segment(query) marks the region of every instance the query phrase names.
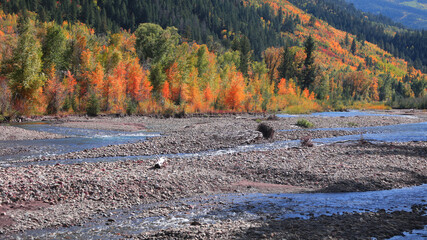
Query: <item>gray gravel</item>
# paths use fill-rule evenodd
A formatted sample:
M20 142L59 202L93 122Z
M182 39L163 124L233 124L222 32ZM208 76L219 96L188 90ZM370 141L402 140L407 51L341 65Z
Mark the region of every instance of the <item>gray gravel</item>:
M162 119L143 117L105 118L99 118L87 120L78 118L65 119L64 126L96 127L100 129L114 129L118 126L137 127L145 126L146 130L163 133L162 137L151 138L147 141L120 145L115 145L94 149L88 149L84 151L52 156L47 156L36 159L29 159L25 161L34 161L107 157L126 156L135 156L184 153L197 153L202 151L224 149L244 145L266 143L274 141L298 140L306 136L312 138L325 138L363 133L355 128L358 127L381 126L405 123L413 123L425 121L427 119L416 117L389 117L375 116L334 118L316 117L307 117L307 119L315 124L315 128L328 128L351 127L348 131L340 130L312 131L296 126L297 118L278 118L278 120L268 120L262 116L236 116L209 118ZM273 139L265 140L259 132L255 131L260 121L272 126L276 132ZM290 129L295 131L276 131L283 129Z
M246 192L292 192L311 191L330 192L375 190L417 185L427 182L427 167L425 156L427 156L427 142L416 143L386 144L382 145L372 144L358 144L323 146L308 148L277 149L272 151L239 153L192 158L183 158L169 159L165 168L156 170L152 168L157 160L131 161L108 163L90 163L70 165L36 166L5 168L0 169L0 201L4 210L3 218L11 218L13 224L0 228L1 232L53 226L76 224L94 213L121 207L129 207L136 204L177 199L185 197L235 191ZM25 206L40 202L47 205L31 211L25 211Z
M363 143L355 143L279 149L187 158L174 158L167 161L166 167L159 169L152 169L157 159L150 160L89 163L66 165L41 166L33 165L20 167L0 168L0 234L9 232L57 226L66 226L78 224L86 220L95 213L105 213L112 209L130 207L139 204L177 199L192 196L234 192L322 192L367 191L419 185L427 182L427 142L419 142L379 144ZM172 119L158 119L139 117L110 119L101 124L100 128L109 128L111 122L123 122L127 126L144 126L150 130L157 131L162 130L164 135L145 142L112 146L54 157L59 159L93 157L186 152L196 152L208 149L220 149L245 144L266 142L255 129L258 124L253 116L239 117ZM314 118L308 118L319 127L348 127L350 121L360 127L426 121L422 118L377 117L349 118ZM256 237L251 229L262 227L260 222L242 223L240 228L237 222L205 226L194 226L188 231L202 234L202 238L214 238L216 231L224 237L246 237L245 231ZM264 121L276 129L299 129L295 125L297 118ZM276 132L274 140L291 139L299 139L307 131L300 129L295 132ZM182 238L188 230L180 231L183 235L159 232L134 237L151 237ZM355 134L344 131L319 131L311 134L324 137L345 134ZM265 231L261 237L276 238L273 231ZM283 237L291 236L284 233L276 233Z
M11 126L1 126L0 124L0 141L21 140L26 140L47 139L62 138L65 137L60 135L44 132L40 132L36 131L28 130L22 128Z

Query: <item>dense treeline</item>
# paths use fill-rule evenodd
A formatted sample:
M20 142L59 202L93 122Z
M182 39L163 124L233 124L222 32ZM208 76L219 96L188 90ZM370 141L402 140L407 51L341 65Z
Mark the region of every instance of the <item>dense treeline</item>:
M258 13L266 13L265 17L258 16L260 22L256 29L264 29L265 34L275 26L280 34L279 42L286 42L286 47L268 46L260 54L259 61L254 56L254 44L248 35L225 28L220 31L222 46L215 44L216 35L208 36L208 44L199 44L188 38L193 35L172 26L163 27L152 23L141 24L133 31L120 29L116 32L101 32L81 22L64 21L60 24L53 22L43 22L38 14L24 11L19 14L5 14L0 10L0 115L27 114L87 113L95 116L100 112L121 114L152 113L242 111L283 111L296 112L318 110L322 108L339 108L357 101L393 101L416 97L422 99L427 93L427 82L425 76L402 60L393 57L375 45L333 28L283 1L272 1L266 5L260 0L233 5L239 7L249 5L245 8ZM224 8L224 14L230 14ZM243 15L236 19L245 19Z
M94 30L81 23L73 24L65 22L61 25L39 22L34 14L7 15L0 12L0 115L30 114L87 113L94 116L100 112L120 114L132 114L189 112L248 111L276 111L300 104L303 110L321 109L314 100L315 96L306 89L301 89L291 80L282 79L279 85L270 81L265 63L251 60L244 56L248 49L245 37L237 38L232 42L233 48L221 54L209 51L206 45L185 42L174 27L163 28L158 25L149 23L141 24L134 34L124 30L114 34L97 35ZM244 73L238 69L246 69Z
M118 32L120 28L134 30L141 23L149 22L158 24L165 28L169 26L175 26L180 34L186 39L208 44L211 49L215 44L221 41L226 48L230 47L233 36L237 34L242 34L248 37L255 58L260 59L261 52L269 46L283 46L284 42L280 35L280 31L292 31L299 20L292 16L276 15L269 5L265 4L258 8L245 4L239 0L184 0L179 1L167 0L148 1L140 0L78 0L68 1L45 0L41 1L27 0L0 0L3 10L7 13L16 13L27 10L37 12L41 22L54 20L58 23L65 21L74 22L78 20L94 28L99 33ZM267 22L269 26L265 27Z
M259 7L255 7L246 1L234 0L229 1L219 0L183 0L179 1L165 0L150 1L138 0L79 0L67 1L45 0L0 0L0 4L6 13L14 13L27 10L38 12L40 22L54 20L59 23L65 21L74 22L78 20L94 28L99 33L118 32L120 28L134 30L140 23L149 22L156 23L164 27L175 26L184 38L207 44L210 49L218 48L218 41L226 48L230 47L230 41L235 34L242 34L248 37L254 57L259 60L263 51L270 46L284 46L284 40L280 36L280 32L293 31L300 22L298 16L275 14L268 4L263 4ZM402 25L392 22L389 18L361 12L343 0L313 0L309 1L301 0L290 0L298 7L340 29L358 36L358 40L366 40L375 44L399 58L403 58L418 69L427 72L427 31L405 30Z
M405 29L402 25L394 23L387 17L364 13L356 9L353 5L348 3L343 0L289 0L295 5L320 19L324 20L335 27L358 36L359 39L366 40L375 44L389 52L395 56L406 60L416 68L421 70L426 73L427 71L427 30L413 30Z

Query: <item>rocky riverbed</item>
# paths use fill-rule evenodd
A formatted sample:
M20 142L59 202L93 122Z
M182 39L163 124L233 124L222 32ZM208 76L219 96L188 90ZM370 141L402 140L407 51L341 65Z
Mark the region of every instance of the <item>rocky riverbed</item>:
M161 169L152 168L158 159L72 164L34 165L0 168L0 232L5 236L17 231L78 225L98 214L106 214L110 209L127 208L137 205L219 193L300 192L352 192L388 189L419 185L427 182L427 142L389 143L374 143L362 141L346 143L282 148L260 151L237 152L217 155L170 158ZM79 158L197 152L257 143L268 143L273 141L299 139L308 136L312 138L358 134L358 130L307 131L295 125L297 118L268 119L262 116L243 115L211 118L159 119L141 117L86 119L81 118L61 119L57 124L70 126L96 128L112 130L125 126L128 131L141 129L162 132L162 136L141 142L110 146L54 156L46 156L34 160L41 161L55 159ZM128 236L134 238L214 238L219 235L223 238L273 238L306 239L309 233L319 229L332 225L323 235L314 235L320 238L329 237L347 238L352 232L339 222L350 223L355 219L359 219L355 232L367 233L360 238L376 236L380 239L426 225L426 220L419 209L410 213L404 212L392 213L374 212L279 222L271 220L220 222L212 225L189 225L179 229L164 230ZM361 117L304 117L320 128L379 126L403 123L413 123L427 121L423 116L403 117L365 116ZM257 118L276 129L296 130L276 132L273 139L264 139L256 129L259 122ZM376 224L402 227L389 231L386 226L380 234L369 227ZM405 221L415 223L404 226L400 223ZM174 209L165 208L165 214ZM392 219L384 224L383 219ZM290 229L284 233L283 228Z
M97 128L106 130L127 129L145 130L163 133L162 137L154 138L141 142L109 146L64 154L46 156L35 159L28 159L24 161L35 161L92 158L126 156L160 155L164 154L193 153L212 150L225 149L244 145L270 143L276 141L299 140L303 138L324 138L360 134L364 132L357 128L364 127L392 125L406 123L415 123L427 121L423 116L400 117L396 116L363 116L330 118L326 117L303 117L314 124L314 128L330 128L330 130L317 130L309 131L296 125L298 118L273 118L265 116L237 115L239 116L215 117L201 117L174 119L170 118L164 119L141 117L107 118L102 117L93 119L79 118L73 117L69 119L64 119L57 124L60 126ZM259 122L264 122L276 130L272 139L264 139L261 133L256 130ZM346 128L346 130L334 129L335 128ZM277 131L279 130L292 130L290 131Z
M425 209L426 205L422 206L414 206L412 212L402 211L396 211L388 213L383 209L377 212L351 213L346 213L342 215L336 214L329 216L324 215L307 219L301 219L297 218L281 220L261 219L249 221L228 221L211 224L189 224L182 228L148 232L136 235L123 235L127 238L148 239L288 239L292 240L307 239L387 239L400 234L403 232L418 228L423 228L426 223ZM421 240L423 236L419 236Z
M1 126L0 124L0 141L7 141L22 140L26 140L47 139L62 138L65 137L58 134L28 130L21 128L13 126Z

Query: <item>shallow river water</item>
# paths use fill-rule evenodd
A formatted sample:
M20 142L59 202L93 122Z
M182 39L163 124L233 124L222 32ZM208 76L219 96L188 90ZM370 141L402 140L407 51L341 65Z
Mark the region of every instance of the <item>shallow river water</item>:
M19 235L24 238L49 239L119 239L121 234L137 234L149 231L186 226L194 221L204 224L211 224L219 221L234 220L274 219L278 220L290 218L307 218L325 215L359 212L377 211L383 209L389 212L398 210L411 211L411 204L426 204L427 198L427 184L415 187L380 191L349 193L315 193L293 194L224 194L190 198L167 202L142 205L129 209L120 209L112 211L103 216L95 216L94 219L80 226L53 229L31 230ZM425 239L427 235L425 230L418 230L407 234L407 237L398 236L393 239ZM177 210L167 215L159 214L146 214L149 212L153 212L157 209L170 207Z
M149 159L163 157L173 158L180 157L188 157L216 155L238 152L246 152L258 150L265 150L298 146L301 141L276 141L271 143L244 145L226 149L205 151L197 153L184 153L146 156L104 157L100 158L74 159L34 162L23 162L10 164L10 161L26 158L31 158L78 151L92 148L131 142L144 141L149 137L158 136L161 134L148 132L126 132L95 130L68 128L60 127L52 125L28 124L22 127L33 130L59 133L69 137L60 139L33 140L15 141L0 141L0 148L17 147L25 149L25 151L10 155L0 156L0 166L6 167L11 166L34 164L46 165L50 165L59 163L64 164L72 164L84 162L111 162L115 161ZM314 144L327 144L339 142L363 140L387 142L427 141L427 122L420 123L392 125L388 126L353 128L326 128L312 129L308 131L325 130L355 130L363 132L363 134L313 139ZM292 130L281 130L284 131L294 131Z
M16 140L0 141L0 148L4 149L9 148L22 149L18 153L14 153L9 155L0 156L0 162L15 160L26 158L32 158L79 151L86 149L96 148L111 145L142 141L146 140L149 137L160 136L160 133L139 131L137 132L128 132L105 130L100 130L77 128L62 127L54 124L40 123L32 123L27 124L18 124L12 126L20 127L29 130L39 131L53 133L63 135L65 138L34 140Z

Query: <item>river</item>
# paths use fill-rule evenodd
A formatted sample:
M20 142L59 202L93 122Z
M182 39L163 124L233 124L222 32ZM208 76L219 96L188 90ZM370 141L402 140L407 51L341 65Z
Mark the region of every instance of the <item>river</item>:
M225 194L184 199L173 201L136 206L131 209L118 209L110 212L106 215L95 216L89 221L81 226L36 230L29 230L11 238L62 239L112 239L119 238L118 233L136 234L150 230L159 230L172 227L178 228L195 220L199 222L208 224L228 220L247 220L265 218L276 219L297 218L308 218L323 215L341 214L345 212L363 212L380 210L393 211L401 210L410 211L410 206L414 204L425 204L427 200L427 184L415 187L382 191L347 193L317 193L295 194ZM51 132L63 135L67 138L57 139L22 141L0 141L0 148L15 147L20 147L28 150L21 153L0 157L0 166L8 167L16 165L7 163L12 160L42 156L52 154L59 154L110 145L141 141L145 141L148 137L159 136L159 133L145 132L123 132L60 127L54 124L22 124L17 126L31 130ZM375 127L330 129L326 128L309 130L357 130L364 133L360 135L353 135L319 139L313 139L314 144L328 144L337 142L358 140L363 139L371 141L392 142L427 141L427 122ZM300 141L277 141L266 144L255 144L237 147L224 150L215 150L192 154L179 154L163 155L170 158L177 157L192 157L200 155L212 155L297 146ZM116 161L160 157L156 156L142 156L120 157L20 163L21 164L55 164L60 162L64 164L71 164L81 162ZM179 208L192 205L191 210L176 211L166 215L158 215L144 216L145 212L164 206L173 206ZM427 239L427 227L422 230L417 230L402 236L395 236L392 240L405 239ZM365 115L369 113L353 111L340 113L318 113L317 116L333 117ZM285 114L280 117L293 117Z

